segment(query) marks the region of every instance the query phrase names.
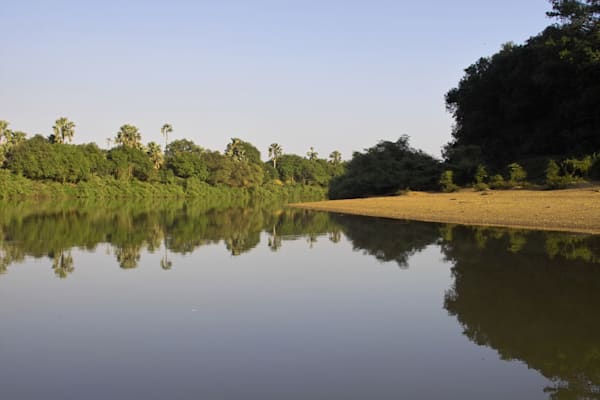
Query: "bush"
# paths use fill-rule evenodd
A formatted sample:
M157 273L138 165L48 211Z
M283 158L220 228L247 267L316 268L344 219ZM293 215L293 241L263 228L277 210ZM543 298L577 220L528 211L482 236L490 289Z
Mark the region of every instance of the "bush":
M547 187L553 189L562 188L566 187L569 181L566 177L560 175L560 168L558 164L553 160L549 160L548 165L546 169L546 183Z
M480 164L477 168L475 175L475 183L479 184L484 183L486 179L488 176L486 169L484 165Z
M485 183L476 183L472 186L474 190L479 191L484 191L489 190L489 185Z
M593 156L587 156L580 159L573 158L569 159L565 159L562 163L562 168L565 173L565 176L569 176L575 178L587 178L590 170L593 164L594 160Z
M527 177L527 173L521 165L517 163L512 163L508 165L509 177L509 183L513 186L520 186L524 184Z
M589 171L589 177L594 180L600 180L600 153L596 153L593 157L593 161Z
M474 189L478 191L488 190L489 186L485 183L485 181L488 176L485 166L481 164L479 164L476 171L475 176L475 183L473 186Z
M448 193L457 191L460 187L453 183L453 171L451 170L447 170L442 173L442 174L439 181L442 191Z
M504 179L502 175L498 174L491 176L489 184L490 188L495 189L506 189L508 186L507 182Z

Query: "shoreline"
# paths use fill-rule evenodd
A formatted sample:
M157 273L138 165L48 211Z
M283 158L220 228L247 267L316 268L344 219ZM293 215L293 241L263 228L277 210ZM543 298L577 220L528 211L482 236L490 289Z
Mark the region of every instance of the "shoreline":
M291 207L358 215L417 221L482 226L504 227L509 228L568 232L592 234L600 234L600 186L582 188L547 191L529 190L509 190L476 192L471 190L464 190L452 193L435 193L413 192L401 196L338 200L288 204Z

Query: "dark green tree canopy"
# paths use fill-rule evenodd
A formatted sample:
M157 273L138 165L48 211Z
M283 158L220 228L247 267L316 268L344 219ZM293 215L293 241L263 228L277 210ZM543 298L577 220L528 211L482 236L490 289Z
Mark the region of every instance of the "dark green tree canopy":
M479 146L484 162L493 167L500 167L516 161L533 157L578 156L600 150L600 26L598 20L598 1L554 1L552 14L563 18L565 23L561 25L552 25L522 45L507 44L497 53L490 57L482 58L467 68L458 86L446 94L447 108L454 118L453 140L445 150L451 154L452 149L463 146ZM586 20L586 24L578 23L580 17Z
M225 154L231 158L240 161L246 161L250 163L258 164L262 164L260 151L256 147L250 143L242 140L238 138L232 138L230 143L227 146L225 150Z
M600 17L600 0L587 0L583 1L575 0L550 0L552 7L552 11L547 12L547 15L551 17L557 17L564 23L573 25L577 27L590 28L597 24Z
M92 174L105 170L106 163L103 153L93 144L75 146L61 143L52 144L49 140L39 134L30 139L23 141L11 148L7 156L7 168L18 174L31 179L50 180L61 182L77 182L89 179Z
M204 181L208 178L208 171L206 163L203 158L204 150L200 147L190 140L182 139L180 140L175 140L168 144L166 152L166 167L173 171L174 175L183 178L189 178L194 177Z
M202 153L203 149L191 140L183 139L178 139L180 140L175 140L168 144L166 148L165 155L167 157L171 157L177 154L186 153L193 153L198 155Z
M123 145L112 149L108 153L108 159L110 162L112 172L115 178L129 180L127 179L135 178L141 181L147 181L154 175L155 171L152 163L146 152L139 148L126 145Z
M418 190L430 190L438 187L438 180L441 173L441 163L430 155L409 146L409 136L403 136L395 142L382 141L372 148L367 149L365 153L354 152L352 159L348 162L346 173L331 182L329 194L331 199L342 198L372 196L379 195L390 195L407 188Z

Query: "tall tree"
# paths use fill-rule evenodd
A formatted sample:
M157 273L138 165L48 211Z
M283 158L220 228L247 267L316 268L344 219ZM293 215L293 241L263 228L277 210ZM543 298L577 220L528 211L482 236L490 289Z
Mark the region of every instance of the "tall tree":
M588 29L597 24L600 19L600 0L587 0L583 1L577 0L548 0L552 5L552 11L547 12L547 16L559 18L563 23L570 24L576 27L581 28Z
M200 146L196 145L193 141L185 139L180 139L170 142L165 152L166 167L174 173L174 175L183 178L188 178L195 177L205 181L208 175L207 166L203 159L204 150Z
M13 146L18 144L22 142L26 139L26 133L21 131L10 131L10 137L8 141L9 144Z
M8 129L9 124L10 123L4 120L0 120L0 145L4 144L9 141L10 134L11 132L9 128Z
M308 152L306 153L309 160L316 160L318 157L318 153L313 149L315 148L311 146Z
M167 148L168 144L168 134L172 132L173 132L173 128L170 124L166 123L162 126L161 131L161 133L165 139L165 149Z
M75 123L69 120L65 117L61 117L55 121L55 125L53 127L53 135L50 136L50 141L54 143L60 143L71 142L75 132Z
M140 149L141 147L141 135L138 128L132 125L126 124L121 126L119 131L115 139L115 143L127 147L137 148Z
M11 130L8 128L9 124L8 121L0 120L0 167L4 163L8 150L10 138L11 138L12 134Z
M438 188L438 178L441 172L441 166L439 161L422 151L410 147L408 136L401 136L397 142L382 141L372 148L367 149L365 153L354 152L352 159L348 162L346 173L333 179L329 186L329 195L331 199L362 197L377 195L389 195L408 188L415 190L429 190Z
M227 146L225 150L225 155L226 155L235 161L242 161L246 159L245 151L242 145L242 141L238 138L232 138L230 143Z
M164 162L164 156L160 147L161 146L154 142L149 142L147 148L147 153L153 165L156 170L160 169Z
M9 125L8 121L0 120L0 167L5 160L8 153L13 147L20 143L24 141L26 137L26 133L19 131L13 131L8 128Z
M493 170L497 171L513 162L525 163L541 159L581 156L600 150L600 109L599 105L600 81L597 74L600 69L600 0L577 1L573 0L550 1L554 9L547 14L559 18L562 23L549 26L541 33L530 38L522 45L506 45L493 56L480 59L464 70L465 74L457 86L446 94L447 110L453 114L455 125L452 133L453 139L444 152L448 161L457 162L449 157L470 149L481 154L482 161Z
M268 150L269 158L272 162L273 163L273 167L276 168L277 162L278 159L282 156L283 152L282 148L279 144L275 143L274 143L272 144L271 144Z
M341 159L341 154L339 151L335 150L329 155L330 161L332 164L337 166L337 165L341 164L342 158Z

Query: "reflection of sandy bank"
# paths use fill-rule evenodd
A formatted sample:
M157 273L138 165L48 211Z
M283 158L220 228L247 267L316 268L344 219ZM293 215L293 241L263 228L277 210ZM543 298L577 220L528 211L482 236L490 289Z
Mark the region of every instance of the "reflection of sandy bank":
M442 222L475 225L516 227L524 228L594 233L600 235L600 186L591 188L544 191L519 190L477 192L466 190L455 193L431 193L413 192L402 196L328 201L309 203L299 203L291 206L296 207L362 215L435 222Z

